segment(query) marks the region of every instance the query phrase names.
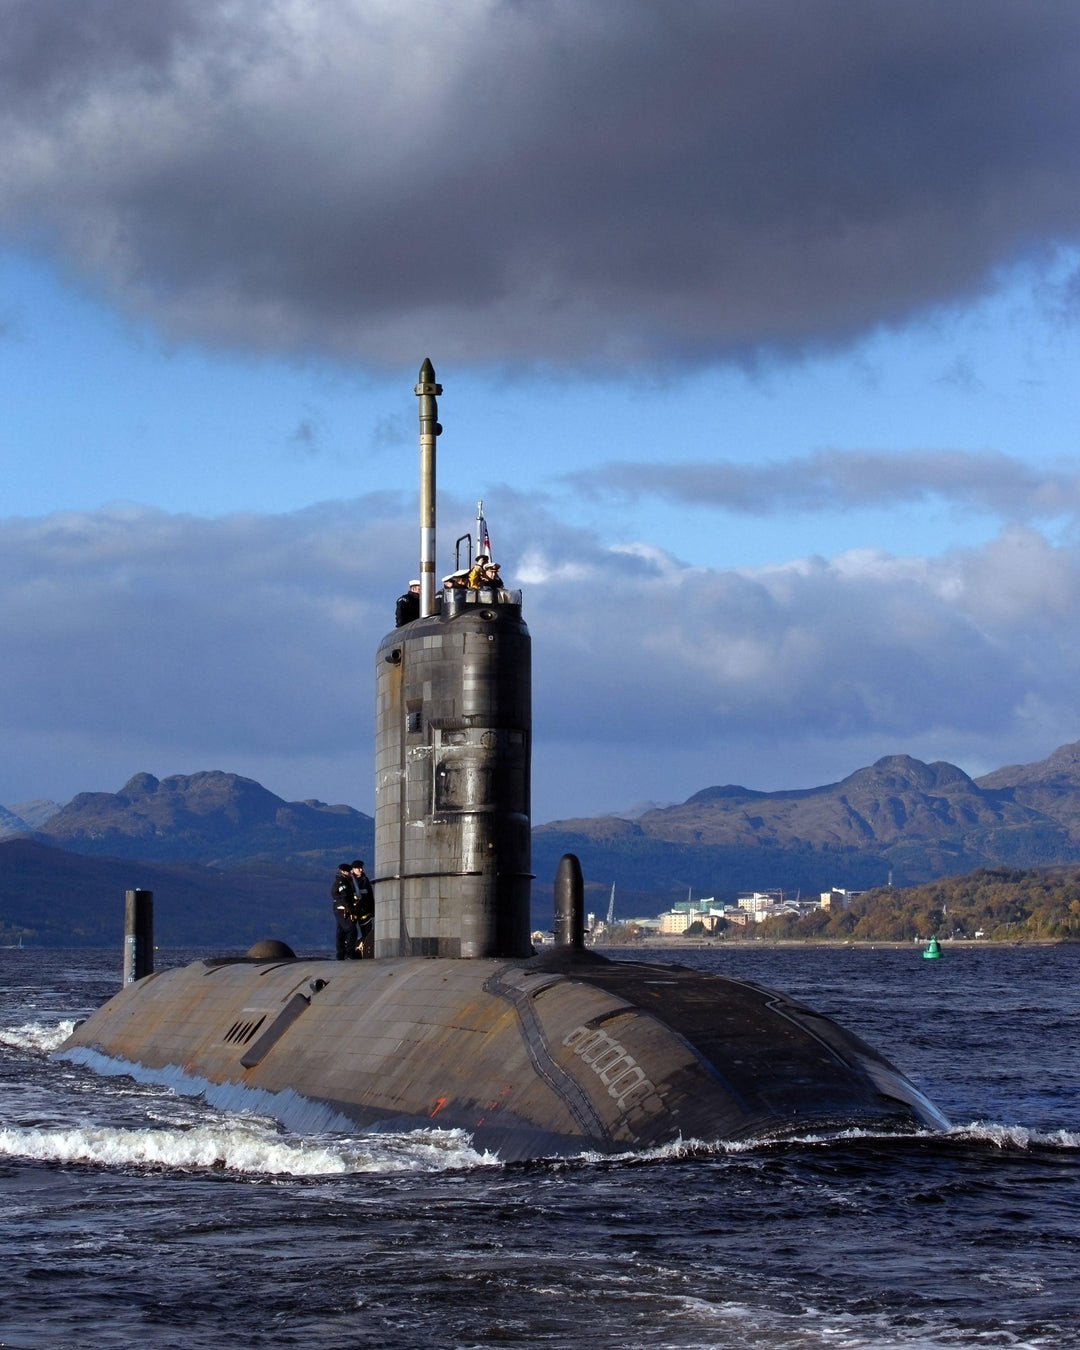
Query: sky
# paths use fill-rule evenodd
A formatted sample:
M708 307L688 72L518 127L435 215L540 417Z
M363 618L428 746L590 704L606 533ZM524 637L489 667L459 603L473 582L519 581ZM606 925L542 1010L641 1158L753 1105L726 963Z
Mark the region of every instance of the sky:
M439 557L446 570L481 498L505 580L521 588L534 646L534 821L594 814L733 782L764 790L829 783L888 753L954 762L972 774L1043 757L1080 733L1080 10L1069 0L861 0L618 0L424 0L0 0L0 623L0 803L118 789L135 773L241 772L285 797L373 806L373 655L418 556L415 378L428 355L440 381Z

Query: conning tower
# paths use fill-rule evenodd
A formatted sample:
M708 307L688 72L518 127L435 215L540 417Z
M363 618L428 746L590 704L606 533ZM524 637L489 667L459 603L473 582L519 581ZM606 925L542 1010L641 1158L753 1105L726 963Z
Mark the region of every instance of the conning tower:
M521 594L496 585L435 587L435 441L440 432L436 398L442 392L429 359L424 361L415 391L420 401L420 616L389 633L378 647L376 676L375 957L522 957L529 956L531 680L530 636L521 614Z

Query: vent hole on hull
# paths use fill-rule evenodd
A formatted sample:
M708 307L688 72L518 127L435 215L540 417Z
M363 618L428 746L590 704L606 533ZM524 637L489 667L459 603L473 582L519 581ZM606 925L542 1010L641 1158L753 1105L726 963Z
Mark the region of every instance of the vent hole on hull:
M234 1022L222 1039L226 1042L239 1045L247 1045L252 1039L265 1021L265 1014L255 1020Z

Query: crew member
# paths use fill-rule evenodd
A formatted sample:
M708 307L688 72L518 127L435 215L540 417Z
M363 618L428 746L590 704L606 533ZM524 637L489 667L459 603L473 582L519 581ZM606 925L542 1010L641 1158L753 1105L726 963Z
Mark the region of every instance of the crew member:
M358 930L355 902L356 896L350 862L339 863L333 882L331 891L336 927L336 959L341 960L351 959L356 954Z
M363 860L355 860L351 865L351 883L354 895L353 908L359 928L359 940L354 954L358 958L373 957L374 896L372 883L365 873Z
M414 620L420 616L420 580L411 580L407 591L399 597L396 603L395 627L400 627Z
M480 553L469 571L467 584L469 588L476 588L485 582L490 559L486 554Z

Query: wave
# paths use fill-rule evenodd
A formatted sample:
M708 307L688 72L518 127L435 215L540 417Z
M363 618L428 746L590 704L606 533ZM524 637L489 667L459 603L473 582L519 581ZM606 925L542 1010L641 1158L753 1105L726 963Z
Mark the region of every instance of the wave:
M0 1028L0 1045L47 1054L55 1050L70 1037L75 1027L75 1021L71 1019L64 1019L56 1023L28 1023L15 1027Z
M1025 1149L1035 1148L1071 1151L1080 1149L1080 1131L1071 1131L1064 1128L1048 1132L1029 1129L1018 1125L1007 1126L1001 1124L982 1122L973 1122L965 1126L954 1126L947 1132L947 1136L966 1142L981 1142L990 1143L1002 1149Z
M887 1132L855 1127L835 1131L785 1136L754 1137L738 1140L679 1139L651 1149L613 1154L584 1151L571 1161L586 1164L639 1164L768 1152L796 1147L832 1148L855 1142L890 1144L903 1143L950 1145L990 1144L1001 1150L1041 1150L1070 1152L1080 1150L1080 1132L1067 1130L1041 1131L1022 1126L976 1121L966 1125L954 1125L943 1131L922 1130L902 1132Z
M1002 1150L1054 1149L1068 1151L1080 1149L1080 1133L1064 1129L1041 1131L1022 1126L980 1121L974 1121L966 1125L952 1125L947 1129L936 1131L923 1129L910 1132L883 1132L860 1128L851 1128L828 1133L794 1136L780 1140L765 1140L747 1141L743 1148L764 1147L787 1144L832 1145L852 1140L881 1141L929 1141L941 1144L991 1144Z
M81 1154L78 1139L59 1140L63 1132L52 1132L56 1149L76 1151L47 1154L9 1146L0 1131L0 1149L34 1157L163 1167L214 1167L244 1172L306 1176L357 1172L462 1169L504 1165L495 1153L474 1151L468 1132L448 1129L355 1134L356 1125L324 1104L304 1099L291 1091L272 1092L190 1078L175 1066L151 1070L79 1047L60 1056L106 1075L120 1075L171 1089L183 1097L201 1097L208 1105L249 1123L255 1115L284 1123L298 1140L310 1132L309 1138L288 1146L272 1136L272 1144L251 1149L250 1139L223 1128L210 1131L175 1122L176 1128L159 1131L97 1131L98 1139ZM938 1130L882 1131L861 1127L733 1140L678 1139L655 1148L611 1154L585 1150L571 1159L535 1159L530 1165L632 1165L765 1152L801 1147L839 1148L855 1143L942 1148L990 1146L1002 1151L1042 1151L1075 1152L1080 1150L1080 1132L1061 1128L1051 1132L983 1120ZM0 1043L48 1053L68 1038L75 1023L64 1020L57 1024L31 1024L0 1031ZM182 1140L173 1161L144 1140ZM110 1156L105 1136L126 1136L116 1157ZM335 1136L330 1145L310 1142ZM342 1136L353 1142L342 1146Z
M1035 1346L1069 1346L1068 1332L1046 1319L1037 1338L1023 1338L1007 1326L994 1325L974 1330L950 1321L948 1309L911 1308L898 1314L884 1308L853 1312L848 1309L803 1302L796 1313L749 1300L719 1300L682 1293L654 1293L663 1310L666 1326L682 1328L684 1337L676 1343L698 1350L711 1350L720 1344L728 1350L775 1350L779 1345L789 1350L972 1350L973 1345L1008 1346L1015 1350L1035 1350ZM753 1292L754 1276L744 1277Z
M370 1173L416 1173L500 1167L498 1156L474 1149L466 1131L431 1129L397 1133L374 1133L342 1139L287 1139L275 1134L273 1124L241 1121L216 1125L139 1129L103 1126L43 1128L0 1128L0 1155L45 1162L184 1171L223 1171L240 1175L308 1178ZM833 1148L854 1142L898 1143L931 1141L941 1144L989 1144L1001 1150L1080 1150L1080 1134L1069 1131L1040 1132L1017 1126L978 1122L939 1133L889 1134L857 1129L780 1140L707 1141L698 1139L680 1139L652 1149L611 1155L585 1151L573 1159L547 1160L556 1167L637 1165L750 1154L795 1147Z
M186 1171L224 1171L243 1175L325 1177L364 1173L436 1172L494 1165L497 1159L472 1149L471 1138L465 1131L430 1129L397 1134L377 1134L346 1140L284 1140L249 1122L217 1126L200 1125L189 1129L134 1129L100 1126L85 1126L66 1128L0 1129L0 1155L38 1161Z

